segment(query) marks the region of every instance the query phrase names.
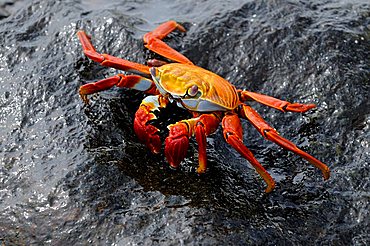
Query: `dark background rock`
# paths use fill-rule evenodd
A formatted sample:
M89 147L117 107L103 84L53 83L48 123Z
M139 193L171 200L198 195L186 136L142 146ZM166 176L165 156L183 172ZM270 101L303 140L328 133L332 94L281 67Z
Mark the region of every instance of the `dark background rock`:
M149 1L68 1L0 1L0 8L0 212L0 243L5 244L69 244L166 245L236 245L251 244L274 245L315 244L334 245L365 245L369 243L369 195L370 55L370 5L367 0L350 1ZM138 142L133 130L133 116L144 95L138 92L117 88L94 95L90 106L84 106L78 95L78 88L83 84L116 74L116 70L102 67L84 57L76 35L77 30L83 29L92 36L92 40L99 51L143 63L153 55L143 48L142 35L168 19L174 19L184 24L189 31L185 34L173 33L166 41L197 64L221 75L238 87L292 101L317 103L318 108L304 114L282 113L257 104L252 104L279 132L303 149L329 165L333 176L324 183L319 171L300 158L266 141L246 122L244 141L277 181L276 190L268 196L263 193L264 183L247 162L225 143L220 130L209 138L208 154L210 167L208 173L200 177L194 173L197 165L196 145L193 140L188 156L178 171L171 170L162 154L154 156ZM182 111L177 111L168 120L181 116Z

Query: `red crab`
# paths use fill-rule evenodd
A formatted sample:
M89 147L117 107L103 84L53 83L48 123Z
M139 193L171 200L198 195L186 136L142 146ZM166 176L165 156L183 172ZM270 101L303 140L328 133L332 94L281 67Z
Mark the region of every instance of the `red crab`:
M162 147L158 129L149 122L157 118L153 112L162 108L171 103L175 103L180 107L188 110L194 117L169 125L169 135L165 141L165 155L170 165L176 168L185 157L189 143L189 138L195 135L198 144L199 160L198 173L204 173L207 167L206 146L206 137L216 131L221 122L224 139L245 158L250 162L267 184L266 192L271 192L275 186L274 180L243 143L242 128L240 118L250 121L263 137L302 157L321 170L325 180L330 177L330 169L322 162L298 148L295 144L280 136L276 130L267 124L259 114L245 102L251 100L285 112L304 112L316 106L312 104L292 103L249 91L236 89L232 84L216 74L193 64L190 60L164 43L162 39L175 30L185 32L184 27L174 21L169 21L162 24L152 31L144 35L145 47L154 52L176 63L167 63L156 60L148 61L148 66L132 62L106 54L101 54L96 51L87 35L82 30L77 33L86 56L104 66L111 67L136 74L132 75L119 74L115 76L81 86L79 92L83 102L88 103L87 95L108 89L114 86L136 89L150 95L143 100L135 115L134 129L139 139L154 153L158 153Z

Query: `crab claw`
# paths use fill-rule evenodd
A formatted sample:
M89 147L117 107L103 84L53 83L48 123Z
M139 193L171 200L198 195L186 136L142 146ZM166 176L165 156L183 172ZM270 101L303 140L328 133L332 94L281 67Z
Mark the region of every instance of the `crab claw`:
M178 122L178 123L170 125L168 128L169 128L169 136L166 138L165 143L165 155L169 163L172 167L177 168L182 160L185 158L189 144L188 132L188 128L186 124L182 122Z
M156 117L152 112L151 114L150 109L149 107L145 105L141 105L137 111L135 115L134 126L134 130L140 141L144 143L151 151L153 153L159 153L161 148L161 143L160 136L158 135L159 129L148 123L151 120L156 119Z

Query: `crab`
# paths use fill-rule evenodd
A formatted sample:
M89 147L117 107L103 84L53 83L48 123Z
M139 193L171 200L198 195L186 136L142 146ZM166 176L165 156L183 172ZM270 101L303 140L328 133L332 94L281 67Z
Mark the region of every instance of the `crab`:
M164 152L167 160L172 167L177 168L186 155L189 144L189 138L195 136L198 147L198 162L197 173L202 174L207 170L206 138L217 130L221 123L224 139L243 157L248 160L265 182L267 186L265 192L270 193L275 187L275 181L247 147L243 143L243 132L240 118L248 120L264 138L302 157L321 171L326 181L330 176L330 170L328 166L309 154L298 148L295 144L284 138L259 115L246 101L254 101L284 112L295 112L302 113L314 108L314 104L291 103L269 96L245 90L237 89L229 82L215 73L195 65L186 57L162 41L169 34L174 31L186 32L185 28L176 22L171 20L160 25L152 31L145 34L143 40L146 48L171 61L171 63L154 59L150 60L144 65L126 60L106 54L98 53L92 44L89 36L81 29L77 34L85 55L92 60L104 66L110 67L125 71L127 74L120 74L95 82L82 85L78 91L84 103L89 104L88 95L112 88L114 86L134 89L149 94L142 101L135 115L134 124L134 130L139 140L147 146L152 153L160 153L162 144L159 134L159 129L152 124L153 120L158 120L154 112L162 109L171 103L191 112L192 118L182 120L168 126L169 133L165 140Z

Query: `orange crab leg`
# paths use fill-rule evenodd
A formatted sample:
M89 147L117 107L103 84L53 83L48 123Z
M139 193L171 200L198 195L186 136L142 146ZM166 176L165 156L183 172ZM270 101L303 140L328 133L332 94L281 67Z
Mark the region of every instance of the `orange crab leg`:
M219 125L220 121L220 119L214 114L204 114L199 117L199 118L195 120L195 125L194 129L195 135L198 145L198 157L199 165L197 169L197 173L203 173L206 171L207 167L206 141L206 137L216 131Z
M308 110L316 107L316 105L314 104L308 104L292 103L285 101L269 96L244 90L239 90L238 92L240 93L241 97L241 101L252 100L256 101L267 106L277 109L283 112L303 112L301 113L308 111Z
M150 76L149 67L141 64L132 62L119 58L106 54L101 54L96 51L91 42L90 39L84 31L81 30L76 33L81 43L85 55L94 61L99 63L104 66L111 67L122 70L130 72L137 73L141 75Z
M186 32L186 29L181 25L176 22L171 20L161 24L152 31L145 34L143 38L144 40L144 42L148 43L148 40L152 38L162 39L172 32L177 29L182 32Z
M207 161L206 144L207 146L206 137L206 133L204 124L202 122L198 122L196 126L195 131L196 140L198 144L198 160L199 164L197 169L197 173L203 173L206 171L207 167Z
M197 169L197 173L204 173L207 168L206 141L206 137L216 131L218 126L220 122L219 118L214 114L203 114L199 116L199 117L181 121L171 125L168 127L170 131L169 135L166 139L165 146L165 154L167 159L171 166L176 168L185 157L189 144L189 137L195 135L198 145L199 161L199 165Z
M172 48L162 41L168 34L177 29L182 32L186 31L184 27L174 21L169 21L164 23L159 26L154 30L145 34L143 38L145 45L145 47L154 52L162 56L174 61L181 63L190 64L194 64L190 60L183 55Z
M267 187L265 191L267 193L271 192L275 186L275 182L268 172L266 170L258 161L254 156L250 150L243 144L242 137L243 139L242 132L242 128L239 116L233 113L229 113L222 119L223 134L226 141L245 158L249 161L266 183Z
M276 130L267 124L259 114L253 109L249 106L244 104L243 103L241 113L241 117L248 119L252 124L260 133L264 137L269 140L290 151L300 156L308 161L313 165L319 169L320 169L322 173L325 180L327 180L330 176L330 170L327 165L326 165L317 159L305 152L298 148L295 144L284 138L280 136Z
M86 84L80 87L79 93L83 101L87 104L89 103L87 96L88 95L105 90L109 89L116 85L117 87L121 87L130 88L146 92L148 94L159 94L154 82L146 78L136 75L127 75L119 74L112 77L107 78L93 83Z

